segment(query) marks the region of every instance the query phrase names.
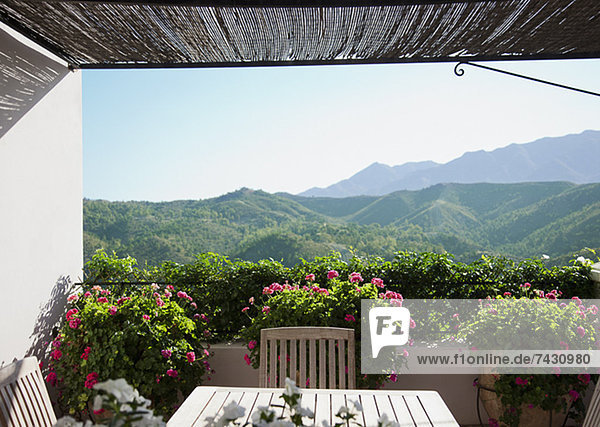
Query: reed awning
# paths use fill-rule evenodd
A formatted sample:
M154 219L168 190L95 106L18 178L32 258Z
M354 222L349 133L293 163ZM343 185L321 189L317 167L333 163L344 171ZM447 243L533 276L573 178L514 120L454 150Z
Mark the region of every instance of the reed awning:
M73 68L204 67L419 62L600 58L600 0L445 0L350 1L248 0L199 1L116 0L3 0L0 4L0 20L66 60Z

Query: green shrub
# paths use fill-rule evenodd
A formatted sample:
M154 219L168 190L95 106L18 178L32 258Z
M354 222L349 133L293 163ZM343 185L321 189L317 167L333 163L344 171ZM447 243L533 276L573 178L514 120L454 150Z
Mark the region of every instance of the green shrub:
M171 286L166 287L155 285L132 287L122 293L98 286L86 287L69 297L69 307L59 334L52 342L50 348L47 382L56 386L59 392L59 404L73 415L81 415L92 396L92 386L99 381L123 378L154 402L156 412L167 416L171 414L181 395L186 396L197 386L210 368L207 361L209 353L202 344L202 337L207 329L207 316L195 310L195 305L185 293L178 292Z

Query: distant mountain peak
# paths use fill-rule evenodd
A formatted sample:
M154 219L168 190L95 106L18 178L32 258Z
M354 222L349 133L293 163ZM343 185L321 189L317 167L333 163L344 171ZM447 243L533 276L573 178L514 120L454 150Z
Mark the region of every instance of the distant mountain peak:
M580 184L600 182L600 174L595 161L600 155L600 130L587 130L577 134L571 134L559 137L547 137L525 144L512 144L489 151L481 150L466 152L461 156L445 164L439 164L432 161L410 162L395 166L375 162L346 179L325 188L314 187L298 195L308 197L346 197L362 195L379 196L402 190L419 190L440 183L475 183L479 182L500 183L566 181Z

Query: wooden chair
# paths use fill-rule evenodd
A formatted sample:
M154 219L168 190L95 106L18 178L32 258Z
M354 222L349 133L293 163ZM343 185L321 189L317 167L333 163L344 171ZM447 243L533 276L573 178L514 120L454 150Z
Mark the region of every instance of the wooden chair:
M29 357L8 365L0 370L0 426L21 426L25 427L34 426L38 427L51 426L57 421L51 404L50 399L39 368L38 360L34 357Z
M594 392L588 406L586 416L583 423L583 427L596 427L600 426L600 380L596 385Z
M261 329L259 387L285 387L285 377L295 380L299 387L304 388L355 389L355 346L353 329L324 327L283 327L281 328Z

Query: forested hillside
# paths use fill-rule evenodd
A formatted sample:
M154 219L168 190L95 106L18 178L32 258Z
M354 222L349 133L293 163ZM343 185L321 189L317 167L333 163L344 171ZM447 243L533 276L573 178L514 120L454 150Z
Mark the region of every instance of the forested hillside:
M84 200L84 248L86 261L99 248L135 257L142 263L156 264L166 260L189 263L197 253L214 252L253 261L268 258L280 260L289 265L334 251L349 255L351 251L390 258L397 250L451 252L460 260L470 261L486 253L501 254L516 258L538 257L545 253L554 258L571 254L585 247L600 247L600 184L577 185L564 182L508 184L439 184L420 191L401 191L382 196L362 196L343 198L304 197L243 189L217 198L157 203L143 202L110 202L98 200Z

